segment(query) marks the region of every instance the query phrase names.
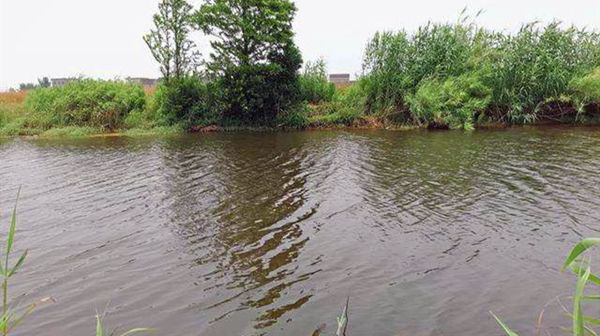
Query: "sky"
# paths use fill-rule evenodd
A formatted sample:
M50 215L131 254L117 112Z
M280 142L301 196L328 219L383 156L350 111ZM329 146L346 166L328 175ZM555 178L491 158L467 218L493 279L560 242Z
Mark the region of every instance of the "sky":
M81 75L94 78L159 77L159 70L141 37L152 27L152 16L160 0L0 0L0 90L16 87L23 82L34 82L41 77L65 77ZM429 21L454 22L463 8L467 7L471 13L484 10L477 23L496 30L515 32L522 23L537 20L547 22L557 19L566 23L600 30L600 0L573 0L567 1L539 0L363 0L296 0L298 11L294 25L297 43L306 61L324 57L331 73L360 73L364 46L376 31L405 29L411 31ZM201 52L209 54L209 46L205 38L195 34ZM190 0L197 7L202 0Z

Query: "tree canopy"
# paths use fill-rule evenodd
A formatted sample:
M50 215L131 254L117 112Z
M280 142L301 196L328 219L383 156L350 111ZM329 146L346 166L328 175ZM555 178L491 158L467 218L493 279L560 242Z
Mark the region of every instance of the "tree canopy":
M199 55L194 42L189 37L192 28L191 15L194 8L184 0L162 0L159 5L159 12L153 16L154 27L149 34L145 35L144 39L156 61L160 63L160 68L163 78L167 83L173 76L178 79L188 75L195 71Z
M297 83L297 72L302 63L301 55L293 40L292 21L296 12L296 6L289 0L209 0L194 14L194 21L199 29L212 36L210 60L208 64L209 75L221 81L224 96L228 106L226 113L231 117L255 121L268 120L294 102L294 94Z

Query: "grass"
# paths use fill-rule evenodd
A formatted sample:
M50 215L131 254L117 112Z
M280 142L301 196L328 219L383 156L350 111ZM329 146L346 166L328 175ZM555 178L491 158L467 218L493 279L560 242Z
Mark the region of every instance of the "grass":
M17 218L17 208L20 191L19 189L13 210L11 214L9 228L4 245L4 254L0 259L0 275L2 279L2 314L0 318L0 333L4 336L9 336L19 326L24 323L27 317L34 312L39 305L54 300L51 298L45 298L40 300L21 309L11 306L9 300L9 280L18 274L27 258L30 250L25 250L14 262L13 258ZM114 332L108 333L104 332L103 323L104 314L96 314L96 336L111 336L116 334ZM144 328L134 328L119 335L122 336L127 336L139 333L152 332L154 329Z
M592 316L585 315L583 308L583 303L588 302L596 302L600 300L600 296L585 294L588 289L589 285L593 285L593 289L597 291L600 284L600 277L592 273L590 262L590 258L583 258L582 256L587 250L596 245L600 244L600 238L588 238L583 240L574 247L562 267L562 271L569 270L577 276L577 280L573 297L573 305L572 312L565 312L572 318L572 328L568 332L574 336L599 335L595 329L600 326L600 319ZM503 322L497 316L492 313L493 316L497 321L500 326L508 336L520 336L512 330Z
M366 47L363 62L363 72L356 83L345 88L336 88L327 81L327 69L324 61L307 62L294 90L303 105L288 108L260 125L230 119L224 112L229 104L221 82L190 76L151 88L115 81L81 80L62 87L0 94L0 136L34 135L53 137L78 137L96 133L123 133L130 135L165 134L175 130L196 131L213 125L219 129L285 128L350 127L367 124L373 127L417 127L470 129L500 124L504 125L551 122L596 124L600 122L600 33L554 22L544 25L537 22L524 24L518 32L511 34L489 30L476 24L464 11L457 22L451 23L427 23L412 33L402 30L376 33Z
M65 106L72 104L76 105L83 103L90 111L100 107L101 103L94 105L85 101L92 101L97 94L85 93L83 97L76 98L71 103L56 103L54 95L71 95L75 91L87 90L87 88L96 84L89 84L84 88L68 91L60 91L50 94L48 89L40 89L36 91L0 92L0 136L36 136L48 138L65 137L73 138L117 133L128 136L151 135L166 135L182 133L184 129L179 125L166 126L160 119L153 107L154 88L144 88L143 93L144 103L139 105L145 107L141 109L134 109L129 112L119 121L120 127L116 128L108 127L101 122L97 124L85 121L71 122L55 122L51 121L68 119L68 117L48 117L46 111L50 108L52 114L68 114L72 112L58 112ZM50 96L49 101L42 103L38 101L44 99L39 96ZM77 111L73 106L66 109L82 114L89 113ZM27 99L34 99L28 105ZM111 103L105 106L115 105ZM140 91L134 94L139 95Z
M405 31L376 33L365 51L363 85L367 99L364 106L365 113L401 123L458 128L470 128L482 120L516 124L530 123L554 117L556 110L562 110L561 117L599 111L590 109L590 105L597 105L600 100L596 94L600 79L597 68L600 64L600 34L571 26L566 28L558 21L544 26L536 22L523 25L515 35L492 31L479 26L463 13L457 23L430 23L419 28L413 35Z

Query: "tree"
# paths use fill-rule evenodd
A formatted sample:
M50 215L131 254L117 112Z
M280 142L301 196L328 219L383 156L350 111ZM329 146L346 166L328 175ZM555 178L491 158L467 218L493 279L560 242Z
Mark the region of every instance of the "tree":
M162 0L159 6L159 12L153 16L153 20L155 28L150 31L150 33L144 36L144 40L152 53L153 57L160 63L160 69L164 80L167 84L173 77L179 79L189 75L196 70L199 54L196 50L195 43L188 38L192 27L191 16L193 7L184 0Z
M295 101L298 80L297 73L302 63L301 56L293 40L292 21L296 12L296 6L289 0L207 0L195 14L194 21L201 30L213 37L211 44L213 49L208 66L209 74L219 79L228 108L224 111L231 117L257 122L268 121Z
M22 91L26 91L35 89L37 86L33 83L20 83L19 86L19 90Z
M43 88L47 88L51 86L51 83L48 77L44 77L40 79L38 77L38 82L39 86Z

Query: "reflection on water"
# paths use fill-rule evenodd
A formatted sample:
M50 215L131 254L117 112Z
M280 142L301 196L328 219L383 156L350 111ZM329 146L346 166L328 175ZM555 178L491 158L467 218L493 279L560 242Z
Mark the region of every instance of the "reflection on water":
M17 248L32 247L31 257L13 290L21 303L52 295L59 302L42 308L20 329L21 334L82 334L92 332L94 312L108 306L108 320L114 325L153 326L170 335L309 335L324 322L326 335L335 332L335 318L350 295L349 335L469 335L492 334L498 330L487 312L492 309L523 334L534 332L534 320L547 301L571 291L572 279L557 270L568 249L582 236L598 235L600 129L546 127L474 132L319 132L214 134L156 139L100 138L96 139L15 141L0 142L0 216L5 224L18 185L23 185ZM547 310L545 324L551 332L568 323L557 306Z

